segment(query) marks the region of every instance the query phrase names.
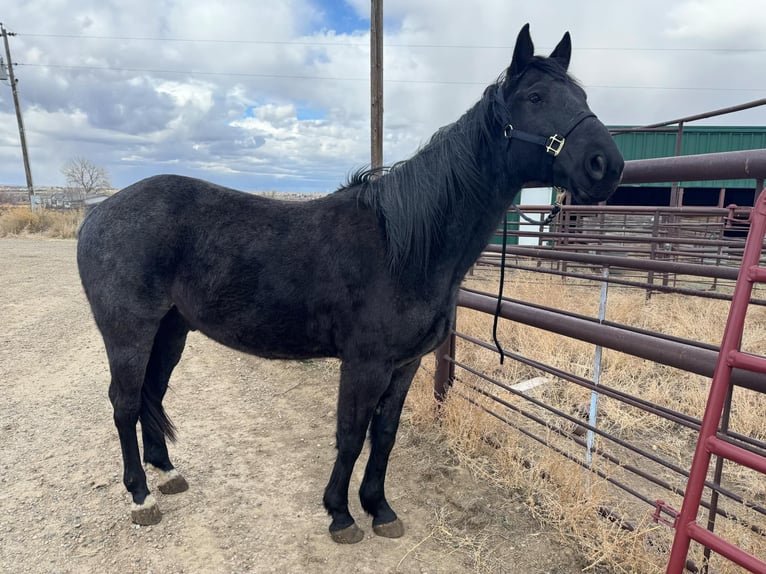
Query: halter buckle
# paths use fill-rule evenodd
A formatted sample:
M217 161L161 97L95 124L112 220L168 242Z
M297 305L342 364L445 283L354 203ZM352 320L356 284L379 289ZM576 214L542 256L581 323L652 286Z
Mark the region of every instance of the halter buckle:
M503 134L506 139L510 138L514 129L513 125L509 123L505 127L503 131Z
M563 148L566 140L565 138L558 135L559 134L555 134L549 137L546 147L546 152L556 157L557 157Z

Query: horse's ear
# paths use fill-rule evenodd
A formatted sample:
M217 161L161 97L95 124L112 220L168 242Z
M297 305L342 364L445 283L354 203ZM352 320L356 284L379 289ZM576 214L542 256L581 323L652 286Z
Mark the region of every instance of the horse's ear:
M532 42L529 30L529 24L527 23L522 28L517 38L511 63L508 69L507 76L508 79L515 77L523 71L531 60L534 54L534 46Z
M569 66L571 55L571 38L568 30L564 35L562 39L552 52L550 58L557 60L566 71Z

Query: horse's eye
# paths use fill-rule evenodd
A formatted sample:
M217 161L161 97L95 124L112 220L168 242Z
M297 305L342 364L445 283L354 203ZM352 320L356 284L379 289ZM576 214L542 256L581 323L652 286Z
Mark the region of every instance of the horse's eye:
M538 103L542 101L542 98L538 93L534 92L528 96L529 101L533 103Z

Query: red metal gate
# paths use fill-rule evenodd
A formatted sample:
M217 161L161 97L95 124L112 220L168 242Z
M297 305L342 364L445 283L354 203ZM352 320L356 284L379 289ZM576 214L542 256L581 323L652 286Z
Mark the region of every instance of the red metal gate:
M691 539L696 541L752 572L766 574L766 562L753 556L698 524L696 520L709 465L713 454L766 474L766 458L735 444L725 431L719 432L719 427L726 398L732 387L731 375L734 367L766 375L766 357L742 352L740 348L745 319L754 283L766 283L766 267L758 266L766 230L766 188L761 193L754 207L749 234L709 394L708 400L686 489L682 508L675 521L676 531L667 570L667 574L679 574L683 571Z

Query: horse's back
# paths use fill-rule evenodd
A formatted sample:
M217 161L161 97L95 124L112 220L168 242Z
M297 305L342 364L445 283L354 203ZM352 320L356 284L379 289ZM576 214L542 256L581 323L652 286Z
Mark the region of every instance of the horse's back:
M166 305L171 284L181 265L195 261L204 264L199 258L207 243L227 241L237 243L237 226L244 235L243 225L256 226L255 215L262 211L271 211L268 200L193 178L173 175L158 175L133 183L104 201L88 214L79 231L77 257L82 282L95 313L98 305L119 304L120 300L138 299L149 302L161 299L158 305ZM262 219L267 219L272 215L266 212Z
M177 175L159 175L144 179L125 188L103 202L89 213L79 231L79 253L83 258L82 266L88 254L98 260L107 258L112 261L122 258L136 261L142 255L161 255L171 249L188 251L203 240L211 242L235 239L238 233L245 236L264 225L273 225L284 219L291 219L297 214L284 203L217 185L203 180Z
M206 211L218 205L236 208L237 204L268 204L269 200L202 180L183 176L166 174L154 176L141 180L121 190L98 205L89 213L80 231L80 237L87 236L90 228L99 235L115 236L157 226L161 222L167 230L184 223L192 212L196 212L194 223L198 225L204 225Z

